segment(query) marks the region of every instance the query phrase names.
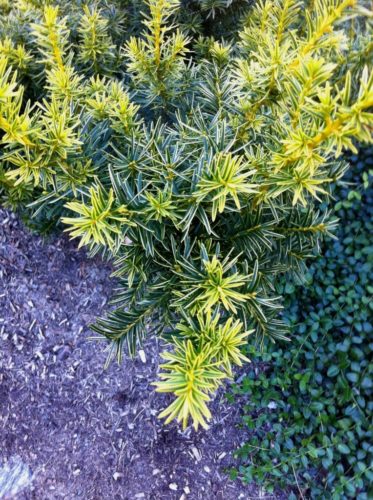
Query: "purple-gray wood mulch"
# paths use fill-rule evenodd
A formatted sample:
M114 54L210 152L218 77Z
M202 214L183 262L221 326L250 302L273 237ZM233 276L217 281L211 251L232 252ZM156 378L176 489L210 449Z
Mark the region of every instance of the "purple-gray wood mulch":
M151 385L156 376L158 361L158 341L150 338L144 346L146 364L139 357L133 361L126 359L120 367L114 363L106 370L102 370L105 359L104 344L88 341L89 325L99 313L105 310L111 292L110 267L99 259L90 259L64 237L54 237L46 241L30 233L14 215L0 209L0 498L33 499L163 499L229 499L272 498L254 488L229 479L224 469L236 464L231 454L247 436L246 431L237 427L240 421L240 408L229 404L222 390L212 404L214 419L209 430L196 433L191 428L183 432L176 423L165 427L156 416L168 401L167 397L155 394Z

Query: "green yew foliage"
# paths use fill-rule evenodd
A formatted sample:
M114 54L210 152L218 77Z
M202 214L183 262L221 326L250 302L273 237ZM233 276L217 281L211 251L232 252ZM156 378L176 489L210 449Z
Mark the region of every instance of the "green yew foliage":
M150 11L144 22L146 30L142 33L142 37L133 37L127 42L124 52L125 56L128 60L128 70L132 75L133 81L137 89L141 90L144 97L145 103L157 105L166 108L172 100L177 97L177 91L185 69L184 56L187 51L188 40L180 31L168 22L173 14L179 6L179 0L148 0L148 6Z
M218 388L245 359L240 349L250 338L260 344L289 336L281 316L282 298L276 291L280 277L303 282L308 258L318 253L320 241L333 232L337 219L318 210L318 203L330 195L330 184L342 176L348 165L338 158L345 149L356 151L356 143L372 141L373 74L371 68L371 19L369 11L354 0L317 0L311 3L291 0L260 1L247 12L247 2L219 1L191 2L187 8L177 0L145 1L139 17L138 2L99 2L82 6L80 2L23 1L3 2L0 26L0 111L1 147L0 184L4 204L19 207L41 225L61 220L69 234L91 250L114 258L118 283L112 310L91 328L109 342L109 358L121 358L124 345L131 356L150 332L163 337L165 349L157 391L173 394L174 400L161 416L206 428L210 415L207 405ZM219 21L214 32L212 19L241 15L237 28L225 39L219 38L224 29Z

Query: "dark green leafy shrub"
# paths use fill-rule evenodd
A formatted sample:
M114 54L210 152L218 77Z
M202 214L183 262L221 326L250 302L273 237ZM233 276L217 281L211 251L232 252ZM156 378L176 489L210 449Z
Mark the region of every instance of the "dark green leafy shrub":
M335 193L337 214L340 218L337 241L329 242L323 257L318 257L309 270L309 284L305 290L287 283L284 287L287 307L285 314L293 329L293 342L288 346L277 346L264 354L254 354L260 360L234 390L238 401L244 401L243 425L248 429L248 440L237 453L241 466L233 473L248 482L255 480L271 492L274 486L285 487L291 486L295 494L288 497L321 498L371 498L373 475L372 412L373 375L372 350L372 308L373 249L372 242L373 188L363 188L362 177L366 178L373 165L372 149L365 153L353 158L354 172L347 176L353 186L338 187Z

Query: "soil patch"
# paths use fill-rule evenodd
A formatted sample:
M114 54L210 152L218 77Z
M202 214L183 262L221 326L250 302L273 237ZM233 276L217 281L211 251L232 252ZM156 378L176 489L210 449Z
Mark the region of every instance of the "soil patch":
M14 214L0 209L0 478L8 473L8 483L0 481L0 497L23 499L153 499L235 499L264 498L254 487L244 487L239 482L230 481L224 470L235 462L231 454L248 435L236 426L240 422L239 409L228 404L223 392L219 393L212 406L214 420L209 430L196 433L190 428L183 433L176 424L165 427L156 415L167 403L167 398L154 394L151 382L155 379L158 362L158 339L149 339L144 347L146 364L139 358L103 369L105 358L104 345L88 341L90 323L106 306L111 293L110 266L99 259L90 259L65 237L55 237L46 241L28 232ZM16 470L22 474L22 482L18 488ZM9 470L13 475L9 481Z

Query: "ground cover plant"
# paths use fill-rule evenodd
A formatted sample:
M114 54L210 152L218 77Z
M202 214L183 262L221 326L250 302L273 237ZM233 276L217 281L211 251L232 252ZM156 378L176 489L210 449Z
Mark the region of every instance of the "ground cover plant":
M160 416L206 428L210 415L207 402L236 366L248 361L241 349L250 341L262 345L268 340L286 340L289 329L281 317L282 301L277 285L284 275L288 281L305 282L307 258L319 252L320 241L336 229L335 215L319 211L318 203L329 196L331 183L341 177L349 165L339 157L345 148L356 152L356 143L371 142L373 92L371 62L371 12L353 0L319 0L311 3L288 0L260 2L249 9L246 1L193 2L187 5L174 0L135 2L116 1L94 3L22 1L0 3L0 64L1 194L4 204L18 208L35 228L63 227L82 245L115 261L119 283L113 302L115 308L91 328L109 342L109 361L115 354L120 360L124 345L131 356L147 334L158 334L166 345L156 390L173 394L174 399ZM228 20L241 15L234 31L227 33L229 23L212 21L225 13Z
M340 219L338 238L332 245L328 242L325 254L313 263L309 271L309 287L301 289L284 284L287 305L285 315L293 326L295 340L286 348L277 346L258 356L256 371L251 370L234 391L233 398L245 398L243 424L248 429L249 439L236 454L242 465L231 474L241 476L246 482L256 481L264 485L267 491L272 491L274 486L293 487L292 497L317 498L370 498L372 494L372 461L373 457L371 416L372 412L373 367L370 357L372 346L372 301L373 253L371 237L372 231L372 186L366 186L373 164L372 149L352 159L354 168L348 177L350 185L338 187L334 193L337 200L336 212Z

